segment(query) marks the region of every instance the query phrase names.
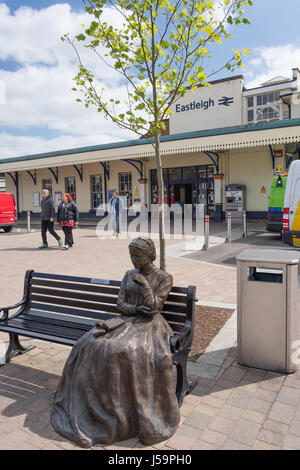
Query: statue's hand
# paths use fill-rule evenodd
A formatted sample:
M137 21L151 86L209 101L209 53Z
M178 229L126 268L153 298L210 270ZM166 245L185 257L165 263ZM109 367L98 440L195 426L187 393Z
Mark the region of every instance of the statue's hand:
M140 273L139 273L135 276L134 281L137 283L142 285L143 286L148 286L149 284L146 278Z
M142 305L136 307L136 312L143 315L149 317L153 317L156 313L160 313L156 310L154 310L149 307Z

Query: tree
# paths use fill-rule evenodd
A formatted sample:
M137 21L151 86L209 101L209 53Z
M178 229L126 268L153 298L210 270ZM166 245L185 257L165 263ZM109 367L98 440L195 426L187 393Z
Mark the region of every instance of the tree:
M200 85L207 85L209 77L215 73L207 74L204 68L204 60L212 58L211 49L216 45L221 45L223 39L231 38L228 27L251 23L244 15L244 8L253 4L252 0L219 0L218 4L209 0L84 0L86 10L93 18L88 28L72 40L67 33L62 39L73 47L78 57L79 71L75 78L77 86L72 90L83 92L83 99L77 98L77 101L83 101L86 107L93 105L108 118L121 128L128 129L142 136L147 136L154 148L156 158L159 194L160 267L165 270L164 209L164 190L162 164L160 152L160 136L165 127L164 120L171 115L170 107L175 101ZM94 74L84 66L75 41L83 41L85 46L98 56L105 63L119 72L127 89L127 99L113 98L108 99L104 87L100 89ZM231 58L222 65L218 71L227 68L230 72L242 65L242 56L249 51L234 50ZM113 11L120 22L118 27L106 20L107 8Z

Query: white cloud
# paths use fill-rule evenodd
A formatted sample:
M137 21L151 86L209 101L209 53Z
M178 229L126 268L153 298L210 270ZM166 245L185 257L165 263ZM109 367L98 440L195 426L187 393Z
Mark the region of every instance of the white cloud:
M1 144L0 157L11 156L74 147L81 145L100 144L106 142L126 139L135 135L121 130L103 117L95 108L86 109L83 104L76 102L77 95L71 89L74 85L73 79L77 72L77 61L73 49L61 41L61 36L67 32L73 37L82 31L82 24L89 25L92 18L85 13L73 12L69 4L58 4L39 10L23 6L13 14L5 3L0 3L0 61L14 61L16 65L13 71L0 69L0 79L6 86L6 104L0 107L0 133L5 127L5 133L0 134ZM94 72L97 83L110 89L109 94L125 98L127 92L117 72L103 63L93 54L87 54L85 64ZM43 128L50 131L66 135L51 139L43 138ZM33 134L41 127L41 137L17 136L24 131L27 135L31 128L35 128ZM115 22L119 19L109 10L106 14Z
M249 70L249 74L245 76L247 88L253 88L260 85L268 80L272 79L273 77L280 76L291 78L292 74L292 68L299 67L300 65L300 46L296 46L295 44L288 44L280 46L256 48L253 52L254 57L249 62L247 69ZM248 82L246 78L250 79Z
M113 141L117 141L120 139L114 138L110 135L101 134L101 140L99 140L99 135L91 134L84 136L75 136L66 134L60 137L48 139L42 137L22 136L17 137L8 133L0 133L1 153L0 159L6 157L6 158L17 156L32 155L40 153L77 148L92 145L109 143Z

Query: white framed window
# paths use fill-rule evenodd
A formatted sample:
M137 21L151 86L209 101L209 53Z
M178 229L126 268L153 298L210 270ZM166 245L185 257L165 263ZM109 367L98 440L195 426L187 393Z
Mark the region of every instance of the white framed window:
M46 179L42 179L42 190L46 189L47 190L49 191L49 194L52 198L52 179L50 178Z
M252 96L248 96L246 99L246 119L247 123L269 122L269 121L289 119L289 110L288 105L284 104L280 98L280 92L272 92L274 93L269 93Z
M125 201L127 201L127 207L130 207L132 204L132 176L131 172L122 173L119 173L119 196Z
M65 193L67 193L71 195L75 203L76 201L76 181L75 177L65 177Z
M103 202L102 183L102 176L100 175L91 175L91 204L92 210L96 210Z

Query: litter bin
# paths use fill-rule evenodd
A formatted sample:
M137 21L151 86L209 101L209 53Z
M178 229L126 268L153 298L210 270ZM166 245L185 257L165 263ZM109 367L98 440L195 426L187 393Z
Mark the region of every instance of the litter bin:
M237 258L237 326L237 361L242 365L274 371L287 373L294 372L297 367L294 350L295 344L299 345L300 335L300 290L298 272L299 266L300 252L284 250L245 249Z

